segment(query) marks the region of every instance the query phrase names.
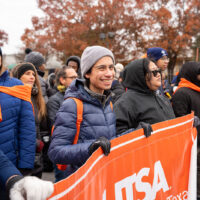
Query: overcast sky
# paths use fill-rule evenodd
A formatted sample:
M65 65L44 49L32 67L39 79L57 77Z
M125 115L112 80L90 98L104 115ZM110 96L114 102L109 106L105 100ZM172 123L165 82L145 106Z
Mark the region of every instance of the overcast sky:
M9 54L16 53L20 52L20 47L24 46L23 45L20 38L24 32L25 27L26 28L31 28L32 26L31 18L34 16L43 16L43 14L41 10L37 8L37 1L35 0L0 0L0 29L4 30L8 35L8 44L3 46L2 49L4 54Z

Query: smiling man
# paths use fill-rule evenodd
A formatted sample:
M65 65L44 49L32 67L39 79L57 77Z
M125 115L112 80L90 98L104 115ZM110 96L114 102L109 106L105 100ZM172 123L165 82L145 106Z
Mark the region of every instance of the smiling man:
M83 80L77 79L71 83L65 94L65 100L63 103L56 116L54 132L53 131L52 139L49 150L49 158L56 164L67 164L68 166L65 172L65 177L68 176L79 168L98 147L101 147L105 155L108 155L110 151L110 139L115 137L116 131L115 116L110 105L111 97L111 93L109 90L113 81L115 72L114 71L114 66L115 62L113 54L109 49L101 46L92 46L85 49L81 57L81 67L82 77L86 78ZM77 117L77 105L72 97L81 100L83 103L83 111L82 115L83 119L81 125L77 144L73 144L77 129L76 125Z

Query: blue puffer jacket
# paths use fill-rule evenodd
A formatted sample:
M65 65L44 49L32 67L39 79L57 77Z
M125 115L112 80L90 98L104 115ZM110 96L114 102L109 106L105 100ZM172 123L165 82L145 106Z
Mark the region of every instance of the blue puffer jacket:
M20 172L18 171L16 167L14 167L12 163L10 161L0 149L0 191L3 188L5 188L6 183L9 178L14 175L18 175L22 176Z
M67 168L69 172L66 174L68 175L74 171L84 163L88 159L89 155L88 149L92 142L93 142L100 137L103 136L109 139L116 137L116 123L115 116L110 106L110 100L106 101L105 108L103 108L101 103L95 98L88 94L84 88L83 84L80 79L72 82L71 86L66 90L65 98L74 97L82 100L83 104L83 121L82 121L79 135L78 144L73 145L73 141L76 133L77 107L73 99L66 99L63 103L61 107L56 115L55 128L53 133L52 140L50 145L48 154L50 158L54 163L61 164L71 164Z
M35 151L35 141L36 139L35 124L32 106L29 102L20 99L4 93L0 92L0 102L2 117L2 122L0 122L0 148L4 153L13 163L16 167L21 168L29 168L29 169L34 167ZM22 82L19 80L14 78L10 78L7 70L0 77L0 86L11 87L17 85L22 85Z

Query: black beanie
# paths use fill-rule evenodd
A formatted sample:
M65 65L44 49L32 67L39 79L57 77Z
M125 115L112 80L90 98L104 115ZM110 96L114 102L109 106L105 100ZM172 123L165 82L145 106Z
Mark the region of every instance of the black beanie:
M17 72L17 78L20 79L21 77L26 71L31 70L36 73L36 71L33 65L28 63L26 63L22 64L22 65L18 67Z

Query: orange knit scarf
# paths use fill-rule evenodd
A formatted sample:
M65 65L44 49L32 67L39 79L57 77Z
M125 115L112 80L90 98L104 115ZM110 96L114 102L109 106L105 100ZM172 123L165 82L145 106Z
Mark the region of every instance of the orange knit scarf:
M198 87L198 86L183 78L181 78L181 81L179 83L177 88L174 93L180 88L185 87L189 88L196 91L200 92L200 87Z
M31 101L31 87L26 85L18 85L16 86L10 87L0 86L0 92L16 97L25 101L27 101L31 103L33 109L33 105ZM1 106L0 104L0 122L2 121L2 117ZM34 109L33 110L34 112Z

